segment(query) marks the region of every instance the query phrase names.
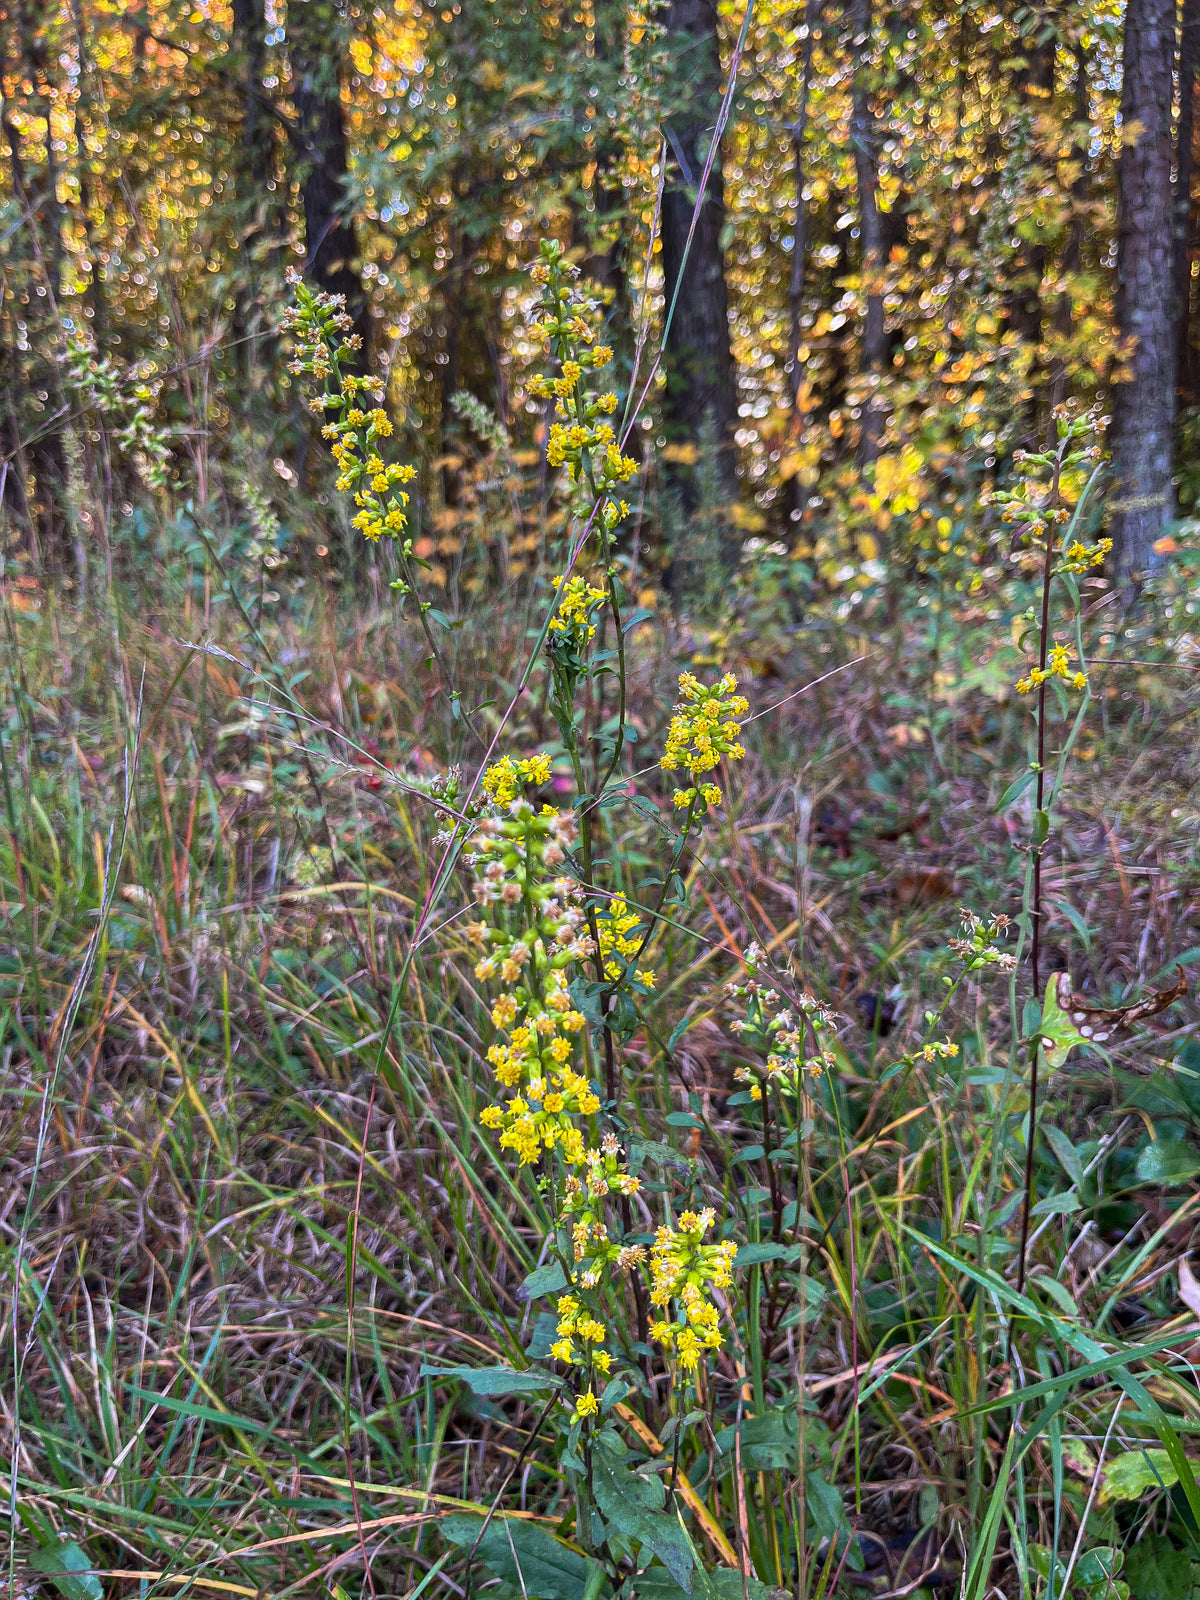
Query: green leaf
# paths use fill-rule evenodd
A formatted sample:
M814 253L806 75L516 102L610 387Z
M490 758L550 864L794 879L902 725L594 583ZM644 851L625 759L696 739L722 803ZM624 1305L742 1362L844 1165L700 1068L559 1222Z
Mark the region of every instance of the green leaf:
M477 1557L500 1579L512 1584L525 1594L543 1600L583 1600L589 1577L588 1564L583 1556L566 1548L541 1527L526 1520L496 1515L486 1529L477 1549ZM479 1536L482 1518L467 1514L455 1514L440 1520L440 1531L451 1544L470 1550Z
M776 1243L752 1244L740 1245L734 1263L735 1267L746 1267L781 1258L788 1254L788 1246Z
M1069 921L1079 936L1086 951L1091 949L1091 934L1086 922L1077 909L1064 900L1055 900L1050 902Z
M799 1429L798 1413L792 1408L772 1408L757 1416L745 1419L740 1425L743 1470L796 1470L798 1457ZM716 1434L716 1447L719 1455L729 1459L735 1456L738 1427L730 1425ZM842 1505L840 1492L833 1488L830 1493L836 1496L838 1505Z
M1076 1029L1058 1003L1057 993L1060 974L1054 972L1047 983L1041 1018L1037 1026L1037 1034L1041 1039L1044 1056L1048 1065L1055 1069L1061 1068L1073 1047L1089 1043Z
M1150 1493L1173 1487L1179 1480L1178 1470L1166 1449L1144 1446L1112 1457L1104 1466L1097 1500L1101 1505L1117 1501L1136 1501Z
M710 1600L743 1600L748 1594L749 1600L778 1600L780 1592L752 1576L743 1577L737 1570L719 1568L710 1573L697 1569L697 1587ZM683 1600L684 1592L661 1568L653 1567L640 1574L632 1576L618 1593L618 1600Z
M28 1564L37 1571L49 1577L66 1600L103 1600L103 1588L99 1580L91 1570L93 1563L76 1542L65 1542L36 1550L28 1557Z
M1125 1560L1124 1575L1136 1600L1191 1600L1194 1582L1191 1563L1186 1553L1176 1548L1164 1534L1149 1533L1130 1547Z
M1148 1143L1138 1156L1135 1173L1139 1181L1170 1186L1183 1183L1200 1173L1200 1161L1191 1147L1181 1139L1163 1138Z
M490 1397L541 1392L561 1387L561 1379L552 1374L531 1369L519 1370L503 1366L480 1368L461 1366L445 1368L423 1363L420 1369L420 1376L429 1376L442 1380L455 1380L465 1382L476 1395Z
M622 633L627 634L631 629L648 620L653 620L655 613L643 607L636 610L622 623Z
M1193 1039L1186 1042L1175 1065L1176 1083L1181 1097L1193 1115L1200 1116L1200 1041Z
M1063 1593L1063 1581L1066 1576L1066 1568L1061 1559L1052 1555L1048 1547L1030 1540L1027 1547L1029 1564L1043 1581L1049 1581L1053 1569L1054 1577L1054 1590L1057 1596Z
M673 1052L676 1046L688 1030L695 1019L685 1015L676 1025L668 1039L667 1050L669 1054Z
M1080 1201L1072 1191L1061 1191L1039 1201L1031 1209L1031 1215L1039 1216L1072 1214L1080 1209Z
M551 1349L557 1338L557 1324L559 1320L558 1313L543 1311L536 1316L533 1329L524 1352L531 1361L544 1361L549 1359Z
M597 1449L593 1460L592 1489L601 1515L624 1536L636 1540L655 1555L686 1594L691 1594L694 1559L690 1543L674 1512L664 1512L665 1488L658 1478L638 1475L609 1453Z
M996 813L1002 812L1014 803L1034 782L1035 774L1033 770L1028 770L1007 786L995 808Z
M553 1294L567 1287L567 1277L561 1265L555 1261L537 1269L525 1278L517 1294L519 1300L527 1302L545 1295Z
M1124 1554L1119 1548L1108 1546L1097 1546L1083 1553L1075 1569L1075 1579L1089 1589L1107 1590L1109 1584L1118 1578L1124 1563Z
M1084 1175L1083 1165L1075 1144L1063 1130L1052 1124L1042 1124L1042 1132L1060 1164L1075 1185L1082 1183Z
M808 1508L818 1533L823 1537L831 1540L835 1539L840 1531L844 1531L846 1522L845 1508L840 1491L828 1483L819 1470L810 1469L806 1481L806 1495Z
M1048 837L1050 829L1050 817L1048 812L1044 810L1037 810L1034 815L1031 833L1031 840L1034 850L1040 849Z

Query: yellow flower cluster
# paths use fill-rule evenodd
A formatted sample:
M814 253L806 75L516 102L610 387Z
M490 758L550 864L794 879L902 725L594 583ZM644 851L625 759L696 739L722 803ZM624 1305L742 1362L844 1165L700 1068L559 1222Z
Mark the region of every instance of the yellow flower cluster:
M526 382L527 393L533 398L552 399L558 420L551 424L547 450L548 464L555 468L566 465L571 482L586 482L599 503L601 526L609 532L628 514L629 505L611 492L637 474L637 462L621 453L612 424L598 420L615 412L619 400L612 391L595 392L587 380L612 362L612 348L595 342L600 307L571 284L579 270L567 262L557 241L544 241L530 275L541 288L540 321L533 327L549 344L559 366L559 376L532 375Z
M541 754L526 758L504 758L488 769L481 783L492 804L467 841L463 859L474 869L474 897L489 916L468 926L465 934L478 951L475 975L500 985L490 1011L498 1035L486 1053L503 1095L481 1113L481 1121L525 1167L556 1156L560 1177L557 1220L569 1241L571 1292L558 1301L559 1321L551 1356L578 1369L584 1386L575 1398L574 1421L596 1414L599 1403L592 1385L595 1376L606 1377L611 1365L604 1324L582 1297L597 1294L612 1275L650 1269L652 1302L665 1313L651 1330L663 1351L689 1374L705 1351L719 1349L718 1311L708 1291L728 1286L735 1244L703 1245L713 1214L683 1215L677 1229L660 1228L652 1254L641 1243L622 1244L610 1236L607 1208L614 1196L628 1202L640 1189L612 1132L596 1141L592 1128L602 1103L579 1066L586 1023L569 994L572 969L595 954L579 885L566 869L575 834L574 816L531 803L524 791L549 779L549 758ZM636 951L639 915L618 897L599 920L602 943L616 956Z
M692 673L684 672L678 680L683 700L675 706L660 767L666 771L685 769L694 780L715 769L723 755L734 761L744 757L744 748L738 740L740 728L737 718L744 716L749 708L745 698L736 694L737 678L728 672L715 685L705 686ZM699 798L708 807L720 805L722 797L719 787L710 781L674 791L674 805L680 809L694 806Z
M716 1219L712 1209L681 1213L676 1228L659 1227L650 1257L652 1305L668 1314L652 1324L650 1334L688 1373L694 1370L704 1352L721 1348L718 1308L709 1296L711 1290L729 1287L737 1246L731 1240L708 1246L702 1241Z
M604 589L595 587L580 576L564 577L557 574L552 580L552 586L559 594L556 611L549 625L550 635L562 641L568 640L579 648L591 642L596 632L596 626L592 619L597 608L606 598Z
M284 325L297 337L298 357L290 366L292 373L310 375L327 387L308 402L311 410L320 415L335 414L322 428L322 436L332 442L332 453L338 467L337 490L350 494L357 509L351 523L372 544L386 536L400 541L407 531L409 496L404 486L412 482L417 473L413 466L385 462L378 443L392 435L392 423L379 402L384 390L383 380L373 375L342 374L340 365L361 343L356 336L345 337L351 322L344 309L344 297L312 293L297 275L290 275L297 303L287 314ZM406 559L414 559L411 539L404 539L403 552ZM400 583L397 587L407 593L408 586Z
M640 1188L640 1181L627 1171L621 1160L621 1151L614 1135L606 1133L599 1150L589 1150L576 1170L565 1176L562 1217L571 1227L572 1256L579 1269L579 1283L588 1290L599 1284L606 1268L626 1272L646 1258L644 1247L621 1247L610 1240L604 1215L606 1198L611 1194L631 1198Z
M621 978L625 970L625 964L616 957L633 958L639 954L644 940L643 919L639 909L630 909L623 895L615 895L604 912L598 913L596 921L601 953L604 958L605 976L614 980ZM656 975L651 968L636 970L636 980L652 990L656 984Z
M385 412L377 406L365 410L354 402L357 394L383 390L381 381L368 375L360 379L348 374L343 380L341 395L322 396L326 409L340 406L341 417L322 428L322 436L333 441L332 453L339 468L336 488L352 494L358 510L351 523L372 543L384 536L399 538L407 529L408 494L399 486L411 483L417 473L412 466L384 462L378 451L377 441L392 434L392 425Z
M574 819L548 806L539 811L519 792L525 783L543 783L550 773L545 755L514 762L508 757L488 770L482 784L504 813L483 817L468 844L467 857L475 869L474 895L478 904L500 911L497 923L476 922L466 932L481 953L474 970L480 980L498 979L503 986L490 1011L498 1036L486 1054L501 1087L513 1091L509 1099L482 1112L483 1125L500 1133L499 1144L528 1166L558 1147L569 1167L581 1164L586 1158L585 1136L575 1120L593 1117L601 1105L588 1080L572 1066L586 1018L572 1004L566 972L571 964L590 955L594 949L575 879L559 871L575 835Z
M493 803L502 808L509 806L525 784L540 786L548 783L551 772L550 759L544 752L533 757L514 760L507 755L486 770L481 781L483 789Z
M1063 551L1060 563L1055 570L1059 573L1081 574L1093 567L1101 565L1112 548L1112 539L1102 538L1094 544L1086 545L1077 540L1073 542Z
M1048 652L1047 667L1044 671L1039 667L1033 667L1027 676L1016 683L1017 693L1027 694L1053 676L1062 679L1072 688L1082 691L1088 685L1084 672L1072 668L1068 647L1056 643Z

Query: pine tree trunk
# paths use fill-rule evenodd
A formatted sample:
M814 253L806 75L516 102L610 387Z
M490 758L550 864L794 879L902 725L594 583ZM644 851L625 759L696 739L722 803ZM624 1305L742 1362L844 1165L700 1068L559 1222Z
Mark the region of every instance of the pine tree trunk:
M719 477L728 494L736 488L734 432L737 421L737 393L728 322L728 300L722 240L725 218L724 192L719 149L715 151L689 250L687 243L704 169L720 110L722 83L715 0L672 0L667 21L668 36L677 61L678 81L684 85L684 103L668 125L668 171L663 194L661 225L662 257L666 306L675 305L666 340L667 378L665 417L674 435L697 444L709 430L715 436ZM688 499L688 481L680 483Z
M846 12L854 58L854 68L850 132L858 195L860 267L865 303L861 350L861 370L869 387L862 403L858 456L860 464L871 464L879 455L886 417L885 406L878 387L888 359L883 300L884 238L878 199L879 180L878 161L879 135L868 82L872 40L871 0L851 0Z
M348 154L344 111L341 98L342 30L335 0L291 0L288 9L288 39L291 76L291 95L296 111L302 153L300 183L305 222L306 272L323 291L345 296L348 311L366 345L369 330L366 303L357 266L357 245L347 192Z
M1116 313L1119 336L1130 346L1121 381L1114 386L1112 449L1117 492L1110 504L1117 573L1126 589L1160 560L1154 547L1175 508L1171 477L1176 370L1175 272L1172 245L1172 113L1175 24L1175 0L1128 0L1125 23L1121 109L1123 126L1139 129L1137 138L1124 143L1119 162Z

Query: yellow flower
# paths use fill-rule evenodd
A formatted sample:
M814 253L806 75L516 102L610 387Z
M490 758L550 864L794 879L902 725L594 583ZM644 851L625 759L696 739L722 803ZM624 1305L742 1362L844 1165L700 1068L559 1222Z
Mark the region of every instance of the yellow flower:
M493 1004L491 1015L493 1022L497 1027L506 1028L515 1020L518 1008L516 999L510 994L501 994Z
M660 765L665 772L686 769L693 779L713 770L724 756L731 760L743 759L745 751L739 740L740 726L738 720L750 709L744 697L736 694L737 679L727 672L715 685L705 686L692 674L686 672L678 679L682 698L675 708ZM721 803L720 790L712 783L701 786L699 793L712 807ZM696 790L688 788L675 791L674 804L680 808L692 804Z
M580 1420L585 1417L596 1414L598 1410L598 1402L594 1393L589 1389L577 1397L575 1408L575 1420Z

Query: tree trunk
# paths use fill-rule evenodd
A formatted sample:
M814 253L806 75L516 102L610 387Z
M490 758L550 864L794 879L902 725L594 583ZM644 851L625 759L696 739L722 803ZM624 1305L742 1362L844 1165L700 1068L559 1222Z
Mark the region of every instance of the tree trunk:
M1200 65L1200 0L1183 0L1179 56L1179 108L1177 130L1173 244L1175 277L1175 307L1177 319L1177 368L1176 385L1180 404L1191 403L1195 392L1195 365L1191 348L1192 184L1195 125L1195 105L1197 70Z
M721 73L715 0L672 0L667 21L668 37L677 61L678 79L685 81L684 102L667 126L669 153L661 216L662 263L666 305L671 318L666 337L667 379L665 415L673 434L697 444L709 429L715 438L719 479L728 494L736 489L734 432L737 420L737 393L728 322L728 300L722 241L725 211L719 147L715 153L688 248L688 237L721 103ZM686 503L691 498L690 480L680 480Z
M1172 115L1175 20L1175 0L1128 0L1125 22L1121 108L1123 126L1141 129L1136 140L1123 144L1118 173L1116 321L1120 338L1130 346L1122 381L1114 385L1112 444L1117 493L1110 503L1117 572L1126 588L1159 562L1154 546L1175 508L1171 475L1175 394L1177 327L1172 233L1166 222L1172 215Z
M45 124L46 163L36 175L27 172L20 131L5 105L0 117L9 151L12 192L25 216L18 249L30 251L19 262L16 284L17 306L23 306L30 357L18 375L21 405L14 408L26 458L22 492L32 514L31 526L41 558L56 565L63 550L67 473L62 427L63 405L57 357L61 341L59 314L63 249L61 209L59 205L46 45L38 30L39 14L23 7L17 10L16 56L32 93L28 105L37 106ZM10 39L4 36L4 66L8 64ZM32 472L34 495L29 495L28 473Z
M366 301L357 267L357 240L349 209L347 136L341 94L342 26L335 0L291 0L288 9L288 37L292 99L295 107L302 150L300 183L305 220L306 271L323 292L343 295L357 331L367 345L369 329Z
M883 301L884 240L878 201L879 178L878 171L879 134L868 81L871 57L872 33L871 0L850 0L846 12L854 58L850 133L857 186L859 219L860 273L866 302L861 345L861 372L869 388L862 402L858 455L860 465L872 463L879 455L886 417L884 403L879 387L888 356Z

